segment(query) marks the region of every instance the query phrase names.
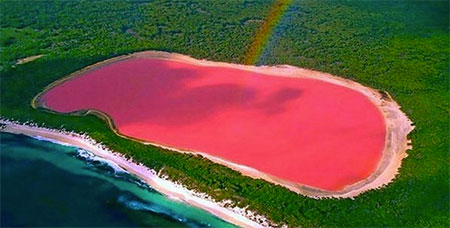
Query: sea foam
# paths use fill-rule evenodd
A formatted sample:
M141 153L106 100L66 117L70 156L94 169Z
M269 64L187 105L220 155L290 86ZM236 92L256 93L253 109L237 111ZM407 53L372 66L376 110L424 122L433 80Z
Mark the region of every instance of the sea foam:
M122 168L120 166L113 162L112 161L101 158L88 151L81 149L77 149L77 157L89 162L98 162L103 165L107 165L109 167L113 169L115 174L128 173L130 173L129 172Z

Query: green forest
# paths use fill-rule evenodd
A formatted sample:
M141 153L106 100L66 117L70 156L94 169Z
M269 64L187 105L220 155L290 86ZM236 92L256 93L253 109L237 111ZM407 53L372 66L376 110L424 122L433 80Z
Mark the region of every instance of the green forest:
M413 145L402 165L400 173L393 182L383 188L367 192L353 199L313 199L296 194L283 187L244 176L228 168L211 162L199 156L176 153L125 139L115 135L104 121L92 115L79 117L52 113L30 107L31 100L46 86L54 81L91 64L116 56L143 50L158 50L185 54L199 59L243 63L255 35L263 24L274 2L267 0L207 0L89 1L20 1L0 0L0 53L1 117L22 121L32 121L43 126L84 132L116 151L126 154L188 187L208 194L217 200L230 199L237 205L261 213L276 223L296 227L449 227L449 141L450 92L449 69L449 1L311 1L293 1L274 30L256 64L263 65L287 64L332 73L389 93L414 123L416 128L410 135ZM31 62L17 65L18 59L41 54L45 56Z

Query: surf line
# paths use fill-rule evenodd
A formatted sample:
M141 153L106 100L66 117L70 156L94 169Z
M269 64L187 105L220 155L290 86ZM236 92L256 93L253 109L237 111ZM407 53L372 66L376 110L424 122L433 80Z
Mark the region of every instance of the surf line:
M34 138L53 142L59 144L73 146L90 152L98 157L114 163L128 172L136 176L157 191L168 197L202 209L228 222L241 227L271 227L274 223L263 216L250 211L245 208L231 207L230 202L226 200L218 202L214 200L206 194L197 192L186 188L180 184L173 182L164 177L157 174L156 171L125 157L119 153L110 150L87 135L68 131L41 127L34 123L21 123L17 121L8 120L0 118L0 132L25 135Z

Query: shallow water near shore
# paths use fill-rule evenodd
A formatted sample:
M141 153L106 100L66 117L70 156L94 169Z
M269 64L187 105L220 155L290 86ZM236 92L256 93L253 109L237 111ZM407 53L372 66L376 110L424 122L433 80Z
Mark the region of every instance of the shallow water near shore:
M25 136L6 133L0 133L1 144L1 226L106 226L110 227L124 226L169 227L236 227L201 209L170 199L159 193L137 178L131 175L113 163L109 162L81 149L40 140Z

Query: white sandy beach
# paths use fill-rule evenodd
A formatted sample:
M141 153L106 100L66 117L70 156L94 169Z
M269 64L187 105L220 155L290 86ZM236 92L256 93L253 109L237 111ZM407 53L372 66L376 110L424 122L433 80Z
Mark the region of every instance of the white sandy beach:
M186 203L203 209L213 214L230 223L243 227L269 227L269 221L262 216L256 215L252 212L241 208L232 208L223 206L228 202L216 202L210 197L205 194L199 193L189 190L178 184L165 179L157 175L155 171L126 159L118 153L114 153L87 136L75 133L39 127L33 124L23 124L7 120L0 120L0 124L4 124L4 126L0 131L16 134L21 134L33 137L41 137L53 141L74 146L90 152L97 156L112 162L143 180L151 187L170 198L182 201Z

